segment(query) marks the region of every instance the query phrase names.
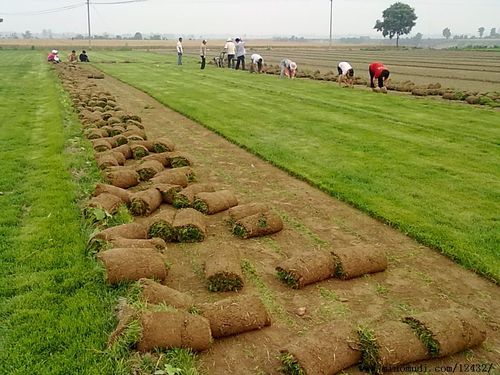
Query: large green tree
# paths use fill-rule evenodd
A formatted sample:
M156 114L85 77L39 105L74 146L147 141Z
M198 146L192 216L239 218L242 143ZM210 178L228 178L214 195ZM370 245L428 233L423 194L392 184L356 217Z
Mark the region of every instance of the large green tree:
M408 5L400 2L396 2L387 9L383 11L383 20L377 20L374 27L377 31L381 31L384 37L388 36L391 40L395 35L397 39L396 45L399 46L399 39L401 35L409 34L415 24L415 20L418 18L415 13L415 10Z

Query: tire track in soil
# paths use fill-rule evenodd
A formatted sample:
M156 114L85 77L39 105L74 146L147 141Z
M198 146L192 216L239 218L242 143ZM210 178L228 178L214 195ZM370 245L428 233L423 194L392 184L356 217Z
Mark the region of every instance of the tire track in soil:
M178 149L194 156L194 169L199 182L209 182L234 190L240 203L267 201L286 219L284 231L267 238L240 240L233 236L224 222L227 213L220 213L208 217L208 237L205 242L194 244L169 244L167 256L172 266L165 284L193 295L198 302L214 301L233 295L232 293L209 293L205 287L202 269L203 260L222 246L238 248L244 258L250 262L274 299L276 310L285 314L272 313L273 326L263 329L215 341L211 349L200 355L200 361L206 374L278 374L279 363L276 357L284 344L324 322L336 321L340 324L392 320L410 311L423 311L462 306L476 311L489 324L488 339L480 349L425 363L446 365L481 361L497 363L500 356L500 292L498 286L464 269L437 252L422 246L395 230L291 176L163 105L146 94L107 75L104 80L95 80L98 88L113 94L122 108L141 117L149 138L167 136L174 141ZM383 248L388 253L389 267L385 272L348 281L329 280L298 290L292 290L280 283L275 276L274 268L280 260L314 249L325 251L332 247L346 246L360 242ZM258 288L247 279L241 294L258 293ZM301 317L295 313L299 307L307 307L307 313ZM354 374L362 373L353 366L345 372Z

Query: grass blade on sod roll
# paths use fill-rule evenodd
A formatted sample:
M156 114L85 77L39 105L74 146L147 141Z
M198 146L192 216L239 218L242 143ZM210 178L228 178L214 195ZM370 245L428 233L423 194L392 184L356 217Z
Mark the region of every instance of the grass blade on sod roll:
M357 339L354 331L348 327L340 327L338 322L323 325L302 337L288 344L282 349L280 358L282 363L282 372L288 375L309 375L324 374L333 375L359 362L361 355L356 348Z
M431 357L441 357L451 355L479 345L486 339L486 334L487 330L483 321L473 312L469 310L459 309L448 309L422 313L409 316L402 320L409 325L427 348L428 352Z
M150 161L145 161L140 164L136 169L137 172L141 181L147 181L154 177L155 175L164 170L164 168L163 164L158 161L152 160L148 160Z
M212 184L204 183L195 183L188 186L181 191L175 195L173 200L172 205L177 208L183 208L192 207L193 203L194 203L195 195L202 192L214 192L215 190Z
M148 235L149 238L157 237L162 239L167 242L173 242L177 240L177 232L174 228L173 224L174 220L175 212L165 210L154 216L149 220Z
M221 248L215 253L209 255L205 263L205 276L207 280L208 291L217 292L237 291L243 288L244 283L243 274L241 268L241 261L239 253L237 249L229 248Z
M165 279L167 275L167 269L163 258L156 250L149 248L116 248L98 253L97 257L104 265L106 269L106 281L110 284L116 284L121 282L136 281L142 278L149 278L161 280Z
M190 309L194 304L194 298L191 296L149 279L144 278L139 280L139 282L141 289L141 299L150 304L164 304L172 306L179 309Z
M371 273L382 272L387 268L388 264L387 258L384 251L381 250L372 246L362 245L356 245L351 247L332 250L332 256L334 257L336 265L335 273L335 277L342 279L350 279Z
M135 216L148 216L157 209L159 208L162 202L162 195L158 190L154 188L149 189L131 194L130 212Z
M212 343L212 337L208 320L202 316L194 315L181 311L163 311L161 312L147 312L143 313L140 320L142 329L142 336L137 345L137 349L141 352L151 351L156 348L162 349L181 348L191 349L194 351L203 351L209 349Z
M238 296L240 297L229 298L212 303L206 303L195 306L199 309L201 315L209 320L213 338L225 337L263 328L272 324L268 312L259 297L255 296Z
M236 197L232 191L226 190L222 190L214 192L201 192L195 195L193 207L202 213L211 215L228 209L237 205L238 201Z
M138 173L134 170L130 169L126 167L117 167L106 172L105 175L106 180L112 185L125 189L131 187L135 186L139 184L139 177Z
M170 152L174 151L175 149L175 144L169 139L165 137L160 137L162 138L158 138L153 141L153 151L157 153Z
M97 196L103 193L106 193L114 195L118 197L122 200L123 203L128 204L130 203L130 193L126 190L112 185L100 183L97 183L94 192L94 196Z
M172 204L176 194L182 190L182 186L174 184L160 183L156 183L151 186L151 187L156 189L161 192L162 198L164 203Z
M263 236L276 233L283 229L283 222L279 215L272 211L267 211L245 217L235 222L232 229L233 234L244 239L254 237Z
M240 205L233 207L228 210L229 218L229 222L233 223L245 217L250 216L257 214L266 212L270 210L270 208L268 205L261 203L250 203L246 204Z
M177 241L182 242L201 242L205 239L207 235L205 218L203 214L191 208L186 208L178 211L177 212L174 219L174 227L177 233Z
M333 256L327 252L317 252L305 254L299 256L293 257L286 260L276 267L277 275L280 280L294 289L298 289L310 284L331 278L334 276L335 270L335 262Z
M360 341L360 348L362 355L360 367L363 370L378 374L383 373L384 368L388 368L422 360L429 358L427 351L427 347L422 343L409 326L404 323L395 321L397 322L387 322L380 325L373 329L362 327L358 328L358 333Z
M139 239L115 238L108 241L113 248L150 248L162 251L166 250L167 248L166 242L162 238Z

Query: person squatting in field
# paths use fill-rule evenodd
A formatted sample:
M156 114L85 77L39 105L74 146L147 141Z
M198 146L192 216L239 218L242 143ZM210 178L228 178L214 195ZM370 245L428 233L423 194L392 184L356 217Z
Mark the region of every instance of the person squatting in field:
M85 50L82 50L82 52L79 56L80 63L81 62L90 62L89 57L88 59L88 55L87 55Z
M74 51L73 49L71 53L68 57L68 61L69 63L73 63L77 62L77 57L75 49Z
M224 47L224 52L227 54L228 68L234 68L234 61L236 50L236 46L234 42L233 42L231 38L228 38Z
M203 40L200 49L201 67L202 70L205 69L206 62L207 48L206 43L207 45L207 40Z
M246 52L245 47L245 42L240 39L241 38L237 38L235 39L236 43L236 58L237 60L235 69L238 70L241 63L242 70L245 70L245 56Z
M375 79L379 80L378 81L378 87L381 89L385 89L385 83L387 79L388 79L390 74L389 70L385 67L383 63L377 62L375 62L369 65L370 84L371 88L375 89Z
M337 68L339 76L338 77L338 82L340 86L343 82L352 87L354 82L354 70L352 66L347 62L339 62Z
M297 64L291 60L287 58L286 58L281 61L279 65L281 70L280 74L280 78L284 78L286 77L292 79L294 79L296 74L297 68Z
M179 37L176 46L177 54L178 56L177 65L182 65L182 60L183 50L182 41L183 41L182 37Z
M58 55L58 51L54 49L48 54L47 59L48 62L59 63L60 61L60 59Z
M260 73L262 72L263 64L263 59L261 55L255 53L251 55L251 66L250 73L255 72Z

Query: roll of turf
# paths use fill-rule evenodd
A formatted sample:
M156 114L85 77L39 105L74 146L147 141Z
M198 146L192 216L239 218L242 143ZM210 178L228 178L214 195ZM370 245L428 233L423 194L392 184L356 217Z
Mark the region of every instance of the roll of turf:
M139 175L140 180L143 181L147 181L154 177L157 174L164 170L163 164L162 164L158 161L152 160L141 162L140 165L136 167L136 171Z
M169 165L173 168L178 168L186 166L192 166L193 164L193 158L189 155L185 153L177 152L169 152L168 155L168 161Z
M114 195L121 199L122 202L128 204L130 203L130 193L126 190L112 185L100 183L97 183L94 192L94 196L97 196L103 193L106 193Z
M128 144L124 144L113 149L113 151L120 152L125 158L126 159L132 159L133 157L132 151L129 145Z
M239 237L244 238L249 238L268 235L276 233L283 229L283 223L279 215L272 211L267 211L265 212L259 213L242 218L235 222L233 226L232 232Z
M187 186L189 182L188 176L182 171L178 169L168 169L159 173L154 177L150 181L155 184L168 184L179 185L183 187Z
M205 318L197 315L192 315L186 312L178 311L165 311L163 312L147 312L142 315L140 319L142 330L142 336L137 345L137 349L142 352L150 351L156 348L162 349L181 348L190 349L194 351L203 351L210 348L212 341L209 321Z
M158 138L153 141L153 148L154 152L161 153L166 152L170 152L175 150L175 145L170 139L165 137L160 137L162 138Z
M194 204L195 195L202 192L214 192L215 190L212 184L204 183L195 183L188 186L176 194L175 195L173 200L172 205L177 208L185 208L190 207Z
M191 296L149 279L141 279L139 281L141 288L141 299L151 304L164 304L172 306L179 309L190 309L194 304L194 298Z
M341 279L349 279L372 273L381 272L386 269L388 264L385 252L372 246L357 245L347 248L341 248L333 250L332 254L335 260L336 265L335 276Z
M93 145L93 149L97 152L101 152L105 151L110 150L112 149L112 145L107 141L103 139L94 139L96 140L91 140Z
M116 284L122 282L136 281L142 278L148 278L160 280L164 280L167 275L167 270L163 258L156 250L149 248L115 248L98 253L97 257L104 265L106 269L106 281L111 284Z
M201 192L196 194L193 204L193 207L202 213L211 215L220 212L224 211L228 209L237 205L238 203L237 199L233 192L226 190L221 190L214 192Z
M208 303L197 305L201 315L209 320L213 337L217 338L240 334L249 331L261 329L267 326L271 325L271 320L267 311L260 298L253 296L239 296L218 301L214 303Z
M165 250L167 247L166 243L162 238L141 239L113 238L109 242L112 248L151 248L159 250Z
M162 195L158 190L154 188L149 189L131 194L130 212L135 216L148 216L157 209L159 208L162 202Z
M228 249L222 248L210 255L205 263L205 274L207 281L207 287L209 291L216 292L239 291L244 285L244 280L241 268L241 262L239 254L237 250L229 248Z
M162 198L164 203L172 204L176 194L182 190L182 186L173 184L161 183L156 183L151 186L151 187L156 189L161 192Z
M357 338L355 332L349 327L339 326L339 323L329 323L319 327L316 329L284 346L281 351L282 372L288 375L333 375L359 362L361 356L360 352L356 350Z
M148 231L148 237L152 238L157 237L162 239L167 242L173 242L177 240L177 232L173 226L174 218L175 213L170 211L165 210L154 216L149 220Z
M149 155L149 150L144 146L140 144L131 144L130 147L132 155L135 160L139 160L148 155Z
M110 167L120 166L119 165L119 163L117 159L112 154L108 153L97 153L100 154L105 154L103 155L96 155L96 160L97 164L100 169L106 169Z
M168 157L169 152L164 152L166 153L154 153L144 157L142 160L145 161L149 161L154 160L159 162L165 167L170 167L170 163Z
M95 157L98 162L100 158L104 156L110 155L117 161L118 165L124 165L126 160L124 156L121 152L119 152L114 149L112 149L112 150L99 153L96 153Z
M177 241L182 242L203 242L207 235L205 218L203 214L191 208L186 208L178 210L175 216L173 224L175 229L177 233Z
M236 206L229 209L228 212L230 220L233 223L245 217L250 216L257 214L266 212L270 209L268 205L261 203L250 203Z
M128 168L124 167L119 167L108 171L105 175L106 179L111 185L126 189L127 188L135 186L139 184L139 176L137 172Z
M145 148L150 152L156 152L154 146L154 142L152 141L147 140L143 140L141 141L137 141L129 142L129 143L131 147L139 145Z
M95 208L100 209L109 214L112 215L116 213L121 205L124 204L120 198L115 195L107 193L102 193L97 196L93 197L88 201L84 210L84 213L87 218L90 218L95 215L93 214Z
M430 357L441 357L451 355L479 345L486 339L487 328L481 319L473 311L462 309L448 309L422 313L409 316L402 320L409 325L427 348Z
M147 239L147 229L144 225L137 223L131 223L127 224L124 224L109 228L106 229L96 234L91 238L98 239L108 241L118 238L137 239Z
M303 255L290 258L284 261L278 266L276 268L278 278L283 282L293 288L298 289L310 284L331 278L334 276L335 270L335 262L333 257L329 253L317 251L319 252L303 254Z

